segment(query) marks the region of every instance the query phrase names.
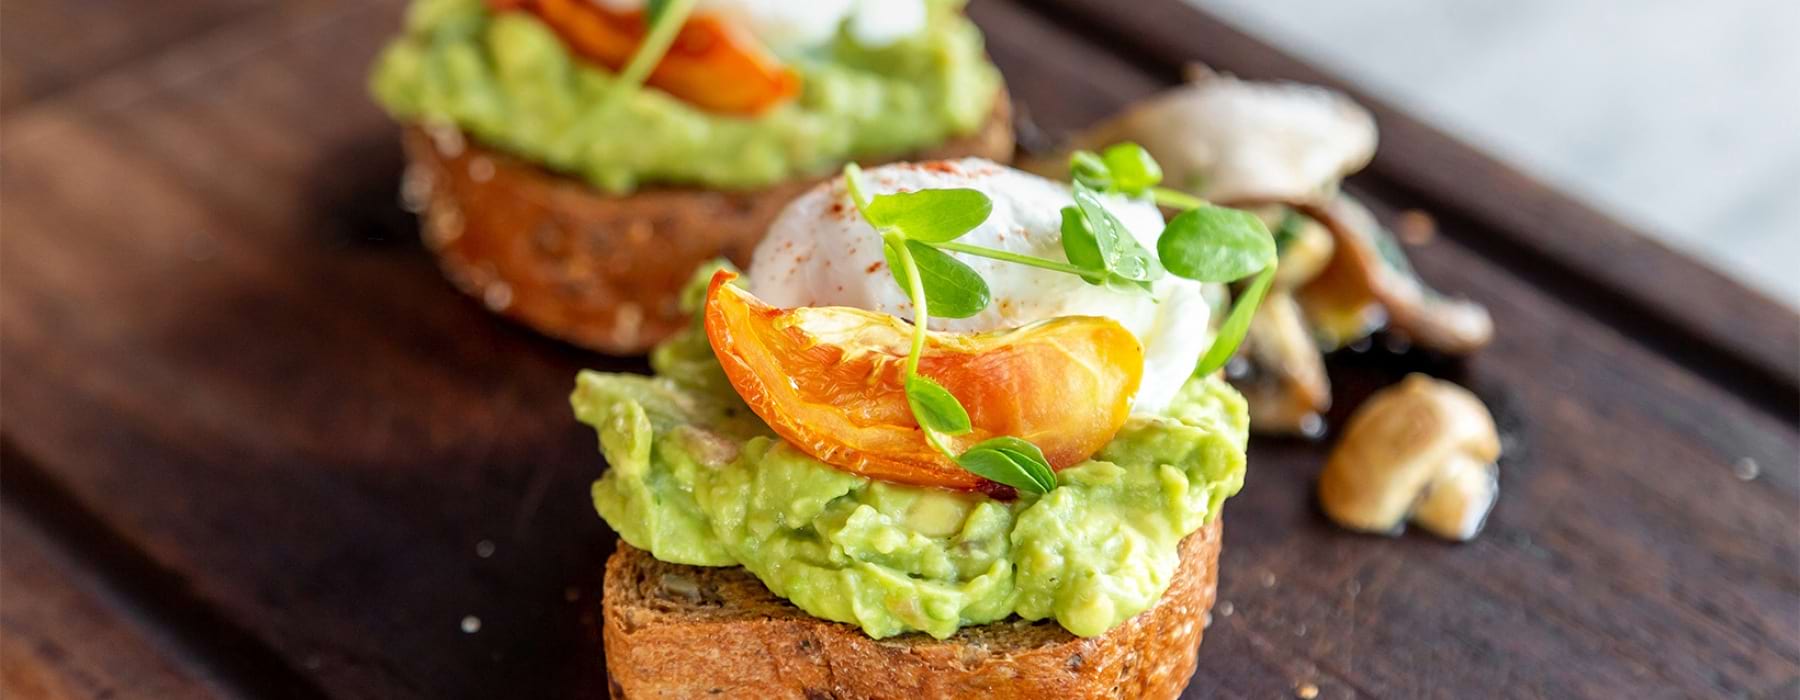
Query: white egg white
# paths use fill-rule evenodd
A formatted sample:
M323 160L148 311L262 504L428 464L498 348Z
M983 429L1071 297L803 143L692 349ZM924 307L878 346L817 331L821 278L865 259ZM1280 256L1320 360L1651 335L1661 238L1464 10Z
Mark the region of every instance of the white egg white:
M848 20L851 36L864 46L881 47L921 31L924 27L927 15L924 0L697 0L693 12L697 15L715 15L734 26L742 27L766 44L779 50L803 49L824 44L835 36L839 28ZM617 12L641 11L646 0L589 0L602 7Z
M1201 283L1165 275L1147 295L1092 285L1074 275L959 253L952 254L985 278L993 298L988 308L964 319L930 318L929 328L942 331L969 332L1011 328L1054 317L1080 315L1110 317L1135 334L1145 348L1145 366L1133 413L1159 413L1189 376L1210 340L1209 319L1211 308ZM879 236L854 209L841 177L812 189L785 207L756 251L747 274L751 291L775 307L846 306L879 311L911 320L912 306L885 263ZM1074 201L1066 185L980 159L883 166L864 172L863 181L868 195L935 188L969 188L983 192L994 202L991 216L958 241L1063 262L1060 210ZM1153 251L1164 223L1154 204L1109 196L1103 203L1144 247Z

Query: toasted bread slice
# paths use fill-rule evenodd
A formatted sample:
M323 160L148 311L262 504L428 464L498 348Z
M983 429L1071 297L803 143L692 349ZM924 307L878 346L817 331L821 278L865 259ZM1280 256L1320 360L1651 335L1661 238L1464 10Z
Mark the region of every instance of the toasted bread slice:
M440 134L409 126L403 138L409 164L402 195L422 210L423 237L454 284L493 310L575 344L611 354L638 354L684 325L677 294L696 266L723 255L743 267L777 213L791 200L820 180L808 177L757 190L723 191L681 187L646 187L623 197L604 194L578 181L473 143L454 130ZM975 131L904 160L928 160L975 156L1006 162L1014 146L1009 100L1003 90L987 121Z
M769 592L755 577L740 568L705 568L664 563L622 542L606 566L603 608L604 649L613 699L697 697L818 698L979 698L989 700L1052 698L1176 698L1192 676L1206 615L1215 600L1221 527L1217 519L1180 543L1181 564L1158 604L1100 637L1078 638L1052 621L1027 622L1016 619L964 629L945 641L916 633L875 641L854 626L815 619Z

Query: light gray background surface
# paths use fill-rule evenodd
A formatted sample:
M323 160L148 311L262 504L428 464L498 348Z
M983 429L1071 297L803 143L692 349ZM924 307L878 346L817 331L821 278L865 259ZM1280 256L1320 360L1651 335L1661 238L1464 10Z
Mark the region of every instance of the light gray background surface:
M1222 18L1442 128L1794 307L1800 307L1800 0L1189 0Z

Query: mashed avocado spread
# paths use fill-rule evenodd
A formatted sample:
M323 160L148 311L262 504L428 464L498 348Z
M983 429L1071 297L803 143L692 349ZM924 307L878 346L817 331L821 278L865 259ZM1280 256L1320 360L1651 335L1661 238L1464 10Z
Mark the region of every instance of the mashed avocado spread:
M453 125L489 144L618 194L634 190L640 182L691 184L719 188L753 188L833 170L848 159L898 155L928 147L977 128L989 114L999 91L999 72L987 61L979 31L960 13L961 0L931 0L926 30L881 49L859 46L845 31L825 46L780 53L804 81L801 96L751 119L707 113L655 89L615 91L611 73L575 57L549 27L527 12L492 13L484 0L413 0L403 32L380 56L370 81L375 98L392 114L407 121Z
M775 437L730 388L703 334L693 328L660 345L650 357L657 376L582 372L571 400L578 419L595 428L610 468L592 487L598 513L628 542L667 562L708 566L743 565L776 593L816 617L854 624L876 639L916 630L944 639L962 626L989 623L1016 614L1030 621L1053 617L1074 635L1097 636L1149 607L1164 593L1179 562L1178 541L1218 515L1223 501L1243 485L1248 421L1244 398L1218 378L1191 378L1162 415L1135 417L1092 459L1058 473L1059 488L1006 503L985 496L882 483L830 468Z

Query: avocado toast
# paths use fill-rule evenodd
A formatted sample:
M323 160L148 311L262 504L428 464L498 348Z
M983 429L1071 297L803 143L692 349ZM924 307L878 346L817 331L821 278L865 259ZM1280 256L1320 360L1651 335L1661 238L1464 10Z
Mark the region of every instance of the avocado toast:
M847 161L880 162L900 157L1011 156L1012 138L1007 96L958 0L922 0L877 4L720 0L645 3L641 0L413 0L404 29L377 61L370 84L377 101L404 125L409 167L402 195L423 217L423 235L453 282L493 310L585 347L620 354L641 353L684 323L674 297L694 266L720 255L743 262L782 204Z
M1273 241L1253 215L1199 204L1165 226L1152 190L1154 163L1130 146L1098 157L1072 188L976 158L856 169L795 199L774 222L744 276L724 267L699 270L683 301L696 320L652 352L653 376L583 372L571 401L578 419L595 428L610 468L592 488L596 508L624 541L608 565L604 618L609 671L619 697L704 694L813 697L986 696L1171 697L1184 686L1215 585L1222 502L1243 485L1248 420L1244 401L1219 375L1273 269ZM1216 331L1223 282L1257 276Z

